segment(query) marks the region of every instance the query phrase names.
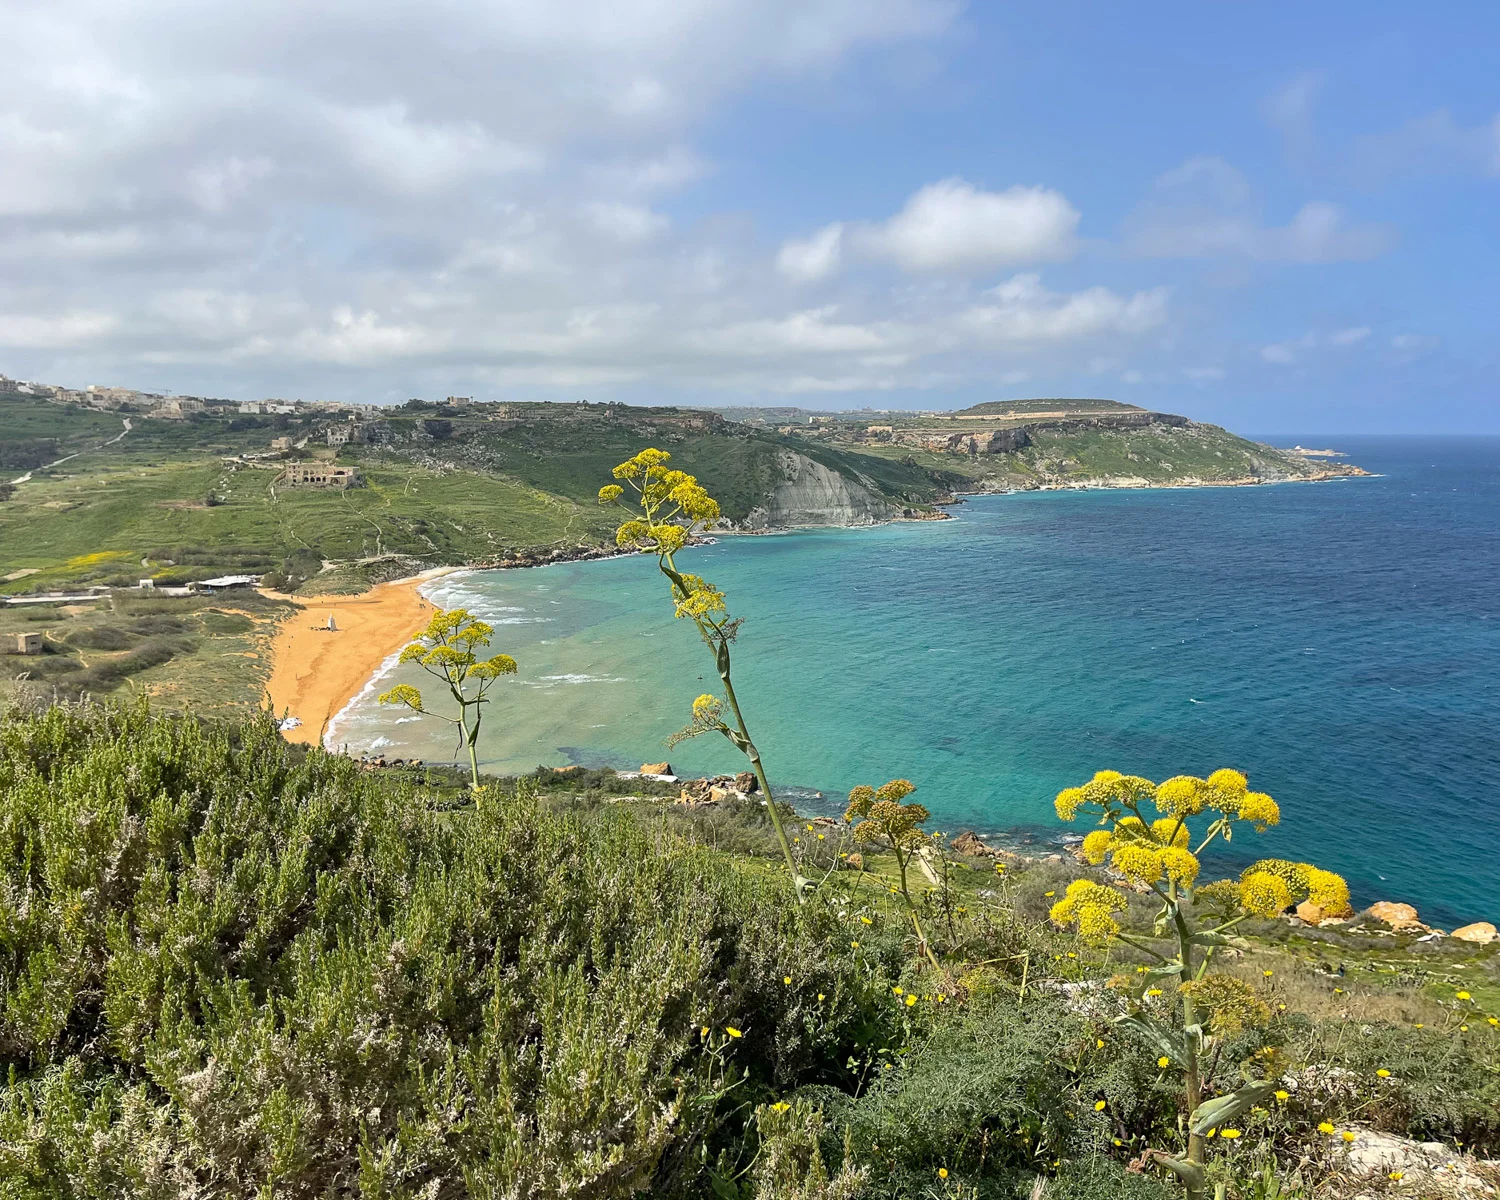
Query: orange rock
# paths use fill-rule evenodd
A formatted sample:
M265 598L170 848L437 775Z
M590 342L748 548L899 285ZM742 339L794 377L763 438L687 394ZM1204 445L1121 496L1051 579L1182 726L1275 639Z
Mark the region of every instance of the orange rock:
M668 761L654 764L643 764L640 769L640 773L644 775L667 775L674 774Z
M1321 906L1309 900L1305 900L1297 905L1295 912L1297 917L1313 925L1319 924L1327 914Z
M1367 910L1370 916L1381 921L1395 929L1414 928L1421 925L1417 910L1409 904L1380 901L1373 904Z
M1500 937L1500 932L1494 924L1489 922L1476 922L1453 930L1449 937L1486 946Z

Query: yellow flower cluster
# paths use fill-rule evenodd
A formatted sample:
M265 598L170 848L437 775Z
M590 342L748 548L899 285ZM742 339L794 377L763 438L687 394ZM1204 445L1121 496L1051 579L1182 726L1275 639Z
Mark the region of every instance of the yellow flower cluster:
M673 583L673 595L676 617L698 620L709 619L727 612L725 595L698 575L683 573L680 577L682 584Z
M1128 816L1118 819L1113 830L1101 829L1093 831L1084 837L1082 852L1087 861L1099 865L1108 855L1114 867L1133 880L1147 884L1155 883L1164 876L1179 886L1191 886L1199 871L1199 860L1188 850L1189 832L1180 819L1160 818L1148 826L1139 818Z
M1222 974L1210 974L1183 984L1178 990L1205 1011L1207 1023L1215 1034L1235 1034L1247 1026L1260 1027L1268 1023L1271 1017L1269 1006L1257 996L1252 986L1235 977Z
M1053 905L1049 914L1051 920L1059 926L1076 925L1080 934L1086 938L1100 939L1119 931L1119 926L1112 915L1127 908L1125 897L1115 889L1080 878L1069 885L1063 898Z
M1261 831L1280 822L1279 806L1268 794L1249 791L1245 774L1226 767L1214 772L1206 779L1184 775L1171 778L1158 785L1142 777L1128 776L1112 771L1100 771L1084 786L1065 789L1056 796L1055 807L1060 819L1071 821L1082 808L1092 805L1121 823L1135 818L1118 816L1119 808L1132 809L1149 799L1164 817L1180 821L1208 810L1251 822ZM1181 835L1185 842L1188 836L1185 830Z
M929 835L918 827L931 816L926 807L918 803L902 804L902 800L916 790L916 785L905 779L894 779L876 789L862 784L851 791L844 816L846 822L859 821L852 833L857 841L878 841L900 850L912 850L929 841Z
M719 505L691 474L666 468L670 453L649 447L613 469L614 478L628 482L639 495L639 508L624 503L625 488L618 484L605 485L598 493L599 504L620 504L633 515L616 530L616 542L621 547L653 552L666 558L685 545L695 526L716 521L720 515Z
M1306 898L1321 908L1325 915L1345 915L1350 912L1350 897L1346 881L1335 873L1320 869L1310 864L1277 859L1265 859L1254 863L1241 874L1242 898L1245 887L1253 877L1265 876L1280 881L1287 898L1278 911ZM1255 885L1260 893L1270 895L1271 884L1261 881ZM1249 911L1262 911L1245 905Z

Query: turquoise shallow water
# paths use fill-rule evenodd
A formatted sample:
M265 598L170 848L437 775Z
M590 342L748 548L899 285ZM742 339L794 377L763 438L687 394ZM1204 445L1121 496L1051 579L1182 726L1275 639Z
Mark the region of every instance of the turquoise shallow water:
M1059 837L1050 797L1105 766L1158 778L1234 764L1283 804L1283 826L1264 837L1244 836L1215 867L1225 871L1264 854L1303 857L1347 874L1358 900L1407 899L1438 923L1500 917L1500 440L1338 439L1378 479L1260 488L1025 494L971 500L948 522L727 539L691 554L691 565L728 592L734 612L747 618L736 658L736 680L774 784L796 786L799 805L818 806L806 789L823 791L830 812L853 784L909 776L940 826ZM638 558L464 575L441 581L431 594L443 607L466 606L497 626L495 646L518 657L522 674L498 692L481 742L485 764L506 772L569 762L631 766L668 756L663 740L686 721L692 698L717 682L690 625L675 621L653 561ZM332 737L352 751L450 759L454 746L436 722L377 708L369 693L338 721ZM743 763L721 738L677 746L669 757L681 772L735 771Z

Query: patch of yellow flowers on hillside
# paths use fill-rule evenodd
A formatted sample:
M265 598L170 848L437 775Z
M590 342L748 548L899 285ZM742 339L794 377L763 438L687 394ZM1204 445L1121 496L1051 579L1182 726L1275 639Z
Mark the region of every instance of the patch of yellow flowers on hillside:
M1180 775L1158 784L1143 777L1102 770L1083 786L1065 789L1056 796L1055 809L1061 820L1072 821L1084 810L1098 813L1102 827L1086 834L1080 851L1090 864L1101 865L1106 861L1131 883L1191 893L1201 870L1188 819L1212 813L1213 819L1198 853L1221 832L1228 839L1234 822L1246 822L1260 832L1280 822L1280 808L1270 795L1250 790L1245 774L1225 767L1204 778ZM1236 881L1219 881L1197 890L1198 897L1220 907L1236 906L1248 914L1273 917L1304 898L1333 915L1349 910L1348 886L1340 876L1305 863L1266 858L1253 864ZM1113 915L1125 908L1124 896L1106 886L1080 879L1051 909L1051 920L1060 925L1075 925L1083 936L1097 938L1120 932ZM1141 809L1148 801L1159 815L1148 821Z

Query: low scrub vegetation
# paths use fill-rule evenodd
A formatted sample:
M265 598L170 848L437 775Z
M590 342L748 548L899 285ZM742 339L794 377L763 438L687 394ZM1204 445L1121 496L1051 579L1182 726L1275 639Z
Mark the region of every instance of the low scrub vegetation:
M1130 1006L1106 981L1146 963L1125 944L1104 948L1056 929L1043 917L1078 871L1051 864L949 861L902 896L895 861L827 826L794 821L798 844L841 864L800 908L763 809L745 806L742 855L710 848L732 816L690 817L602 772L546 772L465 795L457 778L363 769L347 759L285 745L268 719L218 726L129 708L78 703L5 719L0 739L0 1192L17 1196L281 1196L938 1197L1164 1198L1176 1186L1128 1166L1149 1146L1174 1144L1185 1118L1181 1080L1121 1018ZM1235 1090L1240 1062L1260 1056L1279 1089L1236 1120L1245 1135L1208 1158L1208 1178L1250 1196L1253 1178L1333 1173L1348 1122L1489 1150L1500 1147L1498 1034L1469 992L1427 996L1421 1029L1364 1009L1359 1025L1298 1011L1253 948L1221 952L1268 1013L1222 1035L1224 1051L1201 1063L1205 1094ZM1152 907L1132 892L1111 915L1126 933L1149 935Z

